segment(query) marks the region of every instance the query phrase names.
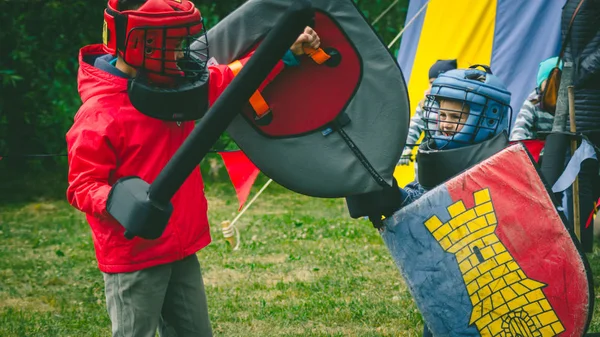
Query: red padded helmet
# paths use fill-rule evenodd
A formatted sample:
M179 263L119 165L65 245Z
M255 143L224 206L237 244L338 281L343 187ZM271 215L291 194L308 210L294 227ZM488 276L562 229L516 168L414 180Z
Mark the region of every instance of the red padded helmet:
M137 9L118 11L118 0L109 0L104 15L104 25L103 38L104 48L107 53L121 56L125 63L139 70L143 68L148 74L148 78L153 82L171 83L173 77L193 77L205 70L208 51L207 44L195 43L192 51L192 43L200 35L205 34L202 16L200 12L190 0L148 0Z

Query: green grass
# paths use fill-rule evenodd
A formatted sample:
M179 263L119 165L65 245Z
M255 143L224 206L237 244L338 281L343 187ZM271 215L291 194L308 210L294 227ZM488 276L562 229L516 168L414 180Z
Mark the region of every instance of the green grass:
M342 200L311 198L292 193L275 184L271 185L239 222L243 242L241 251L232 251L222 238L219 223L234 217L237 207L237 201L230 184L208 184L206 190L209 201L213 243L199 253L205 281L213 329L216 336L420 336L422 321L410 295L378 234L367 221L350 219ZM0 336L110 336L110 322L105 310L102 277L96 266L90 232L83 215L73 209L63 200L42 200L13 203L3 202L0 207ZM588 256L596 275L600 275L600 250ZM592 330L600 330L600 318L593 321Z

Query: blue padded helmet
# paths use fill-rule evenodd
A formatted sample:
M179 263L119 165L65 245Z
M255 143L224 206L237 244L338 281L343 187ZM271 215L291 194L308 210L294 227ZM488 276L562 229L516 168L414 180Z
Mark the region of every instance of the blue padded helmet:
M497 76L493 75L489 67L480 65L475 65L467 69L460 69L452 70L442 74L433 82L430 93L424 105L425 135L428 145L432 139L437 150L452 149L475 144L485 141L504 131L508 131L512 113L510 105L511 94L503 83ZM441 109L441 101L452 101L462 104L462 110ZM453 126L454 130L446 131L440 129L440 123L444 123L444 127ZM455 118L459 116L458 120L452 121L446 121L447 118ZM476 68L481 66L485 71Z

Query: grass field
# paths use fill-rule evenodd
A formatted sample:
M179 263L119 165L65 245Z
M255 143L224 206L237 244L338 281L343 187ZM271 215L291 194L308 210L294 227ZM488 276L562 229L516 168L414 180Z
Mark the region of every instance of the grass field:
M206 286L213 329L216 336L420 336L422 320L397 270L377 233L367 221L350 219L341 198L336 200L311 198L292 193L275 184L271 185L240 222L243 242L241 251L232 252L223 239L218 225L224 220L233 218L238 205L230 184L220 183L207 185L213 243L199 253ZM105 310L102 277L96 266L90 233L83 216L62 200L47 199L30 202L7 202L8 197L4 194L0 208L0 336L110 336L110 323ZM597 248L589 258L596 275L600 275L600 252ZM592 324L592 331L600 330L600 319L595 317Z

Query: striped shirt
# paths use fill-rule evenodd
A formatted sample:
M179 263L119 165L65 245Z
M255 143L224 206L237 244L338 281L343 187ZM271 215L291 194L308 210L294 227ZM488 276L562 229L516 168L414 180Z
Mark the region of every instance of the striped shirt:
M415 113L411 119L407 138L406 142L405 149L411 149L415 146L425 128L425 123L424 119L423 110L420 106L417 106Z
M525 140L530 139L538 139L537 133L543 131L551 131L553 126L554 116L546 111L541 110L539 103L533 103L535 102L539 102L541 96L534 90L529 96L521 108L517 116L516 120L509 137L511 141Z

